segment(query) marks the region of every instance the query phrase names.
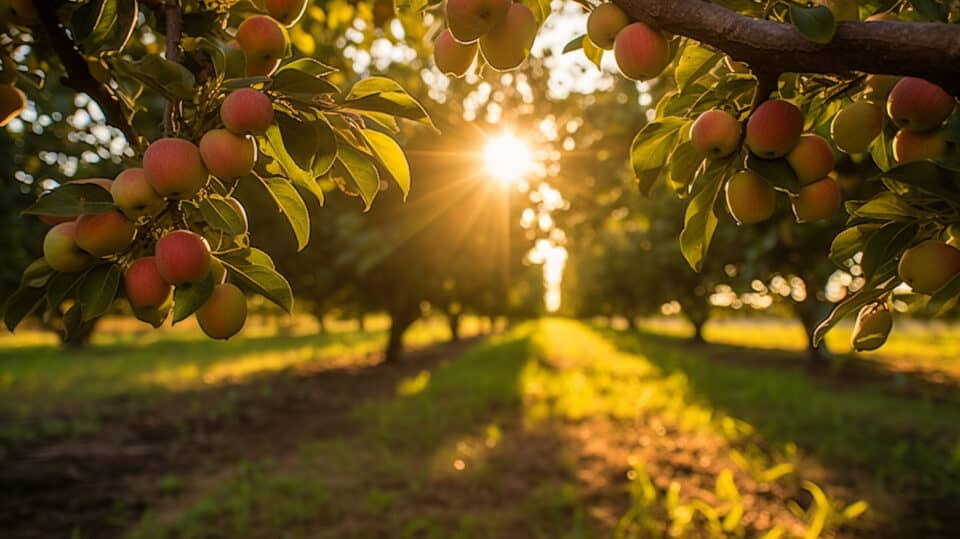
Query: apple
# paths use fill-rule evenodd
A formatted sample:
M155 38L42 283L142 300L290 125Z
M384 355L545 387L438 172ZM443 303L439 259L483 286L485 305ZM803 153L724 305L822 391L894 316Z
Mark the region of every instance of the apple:
M455 40L449 30L445 29L439 35L434 44L434 58L437 69L448 76L461 77L467 72L477 56L478 47L476 43L463 44Z
M196 317L203 332L213 339L228 339L240 331L244 325L247 314L246 297L240 289L231 283L216 285L210 297L196 313Z
M246 75L251 76L269 76L275 71L286 51L288 39L285 29L274 18L263 15L257 15L248 18L239 25L236 35L236 41L244 52L246 68Z
M956 104L955 99L940 87L923 79L911 77L904 77L891 90L887 100L887 112L894 123L899 127L904 128L917 132L928 131L940 127L952 112Z
M893 150L894 160L898 163L940 158L946 153L947 143L943 131L939 130L924 132L915 132L905 129L900 129L893 141Z
M80 248L94 256L101 257L117 254L129 248L136 236L137 229L135 223L126 217L119 211L111 211L106 213L82 215L76 220L75 241Z
M643 80L653 78L657 76L666 69L671 60L669 42L667 37L664 33L654 29L641 22L636 22L628 25L617 34L614 44L614 52L619 71L625 77L632 80Z
M265 0L265 7L268 12L274 19L288 27L294 26L302 17L308 4L307 0Z
M860 310L854 328L852 336L852 345L855 351L871 351L880 348L886 341L893 328L893 319L891 313L886 310L880 310L873 306L866 306Z
M147 256L136 260L128 267L124 274L124 288L126 296L134 309L159 309L169 302L172 297L173 291L173 286L162 278L156 263L156 256Z
M882 105L885 104L892 89L899 81L901 77L893 75L874 74L866 77L865 84L868 90L866 97L869 101Z
M630 23L629 17L614 3L602 3L590 12L587 22L587 34L590 40L601 49L609 50L613 49L616 35Z
M738 149L740 144L741 132L741 125L731 113L718 109L714 109L702 113L692 125L690 134L693 147L705 158L716 159L728 156Z
M827 176L833 169L835 165L835 160L832 148L824 138L814 134L806 134L801 136L800 140L787 156L787 161L795 173L801 186L806 185Z
M235 134L240 135L246 134L263 135L273 122L274 114L272 102L269 97L259 91L247 88L241 88L230 93L225 99L220 109L220 117L226 128Z
M771 159L782 157L788 154L798 143L803 130L804 120L802 113L793 105L783 100L768 100L759 105L750 117L747 123L746 134L746 143L750 150L760 158Z
M0 127L5 126L22 112L26 106L26 97L24 93L16 87L8 85L0 85Z
M56 271L63 272L78 272L88 268L93 264L94 258L78 246L75 241L76 231L76 221L71 221L58 224L49 229L43 240L43 256L49 266Z
M164 280L174 285L179 285L196 282L205 278L210 271L211 265L211 254L209 245L206 239L192 231L184 230L176 230L166 234L157 242L155 252L157 268Z
M537 25L533 12L523 4L516 3L511 5L503 19L485 34L479 38L479 46L484 58L489 66L498 71L506 71L516 68L525 60L536 37Z
M447 23L452 36L461 43L468 44L476 41L504 19L512 5L511 0L448 0L446 8Z
M115 205L130 219L134 220L140 217L157 215L165 207L165 200L156 191L147 180L143 168L130 168L121 172L112 183L111 192Z
M940 240L929 239L906 250L901 257L898 266L898 274L901 280L908 284L916 293L930 295L935 293L955 277L960 271L960 250Z
M817 221L835 216L840 210L842 202L842 197L839 185L832 177L827 177L801 187L797 195L791 198L793 210L798 223L807 223Z
M207 132L201 139L199 149L203 161L210 173L222 180L233 181L248 174L253 170L257 157L257 150L254 140L250 137L243 135L236 135L225 129L216 129Z
M727 206L730 215L740 224L755 224L769 219L774 213L776 206L776 198L775 191L766 180L750 170L741 170L733 175L727 183L725 191Z
M881 134L885 120L881 107L869 101L861 100L843 108L834 118L831 125L831 137L838 148L842 151L849 154L857 154L866 151L871 143Z
M174 199L186 199L192 197L206 184L208 173L204 165L198 148L192 142L177 138L162 138L150 144L144 154L143 161L144 174L148 182L159 195Z

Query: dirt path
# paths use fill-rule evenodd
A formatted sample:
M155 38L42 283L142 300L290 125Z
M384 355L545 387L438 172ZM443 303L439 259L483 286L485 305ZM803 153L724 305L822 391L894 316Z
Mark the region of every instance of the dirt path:
M358 401L392 397L398 380L429 368L476 343L474 339L455 344L439 345L409 353L405 360L397 364L383 364L381 354L342 359L260 377L238 384L163 396L147 409L125 412L137 408L109 401L97 405L98 420L105 426L94 434L11 448L0 465L0 536L16 538L67 537L78 529L84 538L116 538L158 498L158 485L165 479L215 473L228 463L290 453L301 440L331 438L348 434L353 426L349 412ZM68 409L56 415L70 420Z

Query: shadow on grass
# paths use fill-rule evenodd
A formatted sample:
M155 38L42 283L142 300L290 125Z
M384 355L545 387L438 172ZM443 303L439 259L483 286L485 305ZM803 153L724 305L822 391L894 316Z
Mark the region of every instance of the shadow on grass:
M683 373L693 391L705 404L752 424L769 442L794 442L815 456L839 480L848 482L862 480L877 481L903 505L902 537L937 537L960 533L960 454L960 403L955 399L941 399L944 388L915 377L904 382L904 374L885 371L879 362L868 366L845 364L834 373L811 372L799 354L722 345L691 345L674 338L654 335L597 330L623 351L642 354L666 373ZM901 390L904 383L911 387L910 391Z

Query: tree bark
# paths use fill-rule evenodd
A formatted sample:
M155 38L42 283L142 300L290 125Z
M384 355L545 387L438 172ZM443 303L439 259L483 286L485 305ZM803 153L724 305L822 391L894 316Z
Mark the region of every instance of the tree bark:
M672 33L688 37L725 52L736 60L748 63L755 72L790 72L847 75L854 71L869 73L920 77L940 85L954 95L960 95L960 32L955 25L939 23L891 22L840 22L832 40L826 44L818 44L807 39L791 24L745 16L723 6L699 0L613 0L631 17Z
M459 342L460 338L460 329L461 315L457 314L448 314L447 317L448 324L451 336L450 337L450 342Z
M794 309L803 326L807 336L807 349L808 359L815 364L823 364L829 361L831 357L829 350L825 341L821 342L819 347L813 347L813 335L815 330L821 321L829 314L831 306L829 303L818 300L815 293L808 290L808 297L802 302L796 303Z
M390 363L395 363L401 360L403 353L403 336L408 328L418 319L418 313L416 308L411 308L405 307L390 311L391 323L389 332L388 343L385 352L385 362Z
M703 344L706 342L703 335L703 327L705 324L705 320L690 320L694 328L694 333L691 338L691 342L697 344Z

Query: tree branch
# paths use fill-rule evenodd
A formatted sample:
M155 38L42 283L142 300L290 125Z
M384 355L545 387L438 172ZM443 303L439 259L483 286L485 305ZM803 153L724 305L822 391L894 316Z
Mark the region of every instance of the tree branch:
M48 36L54 50L64 66L66 77L61 81L64 85L77 91L86 94L97 103L103 112L107 122L121 131L131 145L139 145L139 134L124 112L119 99L110 87L97 81L90 72L88 63L60 20L53 2L34 2L39 15L41 28Z
M960 96L960 26L940 23L891 22L841 22L832 41L827 44L818 44L804 38L793 25L744 16L728 8L700 0L612 0L631 17L675 34L682 35L721 50L736 60L748 63L754 71L837 74L846 75L853 71L869 73L919 77L936 83L955 96Z
M164 53L167 60L176 63L181 63L182 59L181 41L182 27L182 19L181 0L165 0L164 4L165 24L165 49ZM165 136L170 136L173 132L173 128L175 123L174 118L177 112L179 103L170 102L165 106L164 125Z

